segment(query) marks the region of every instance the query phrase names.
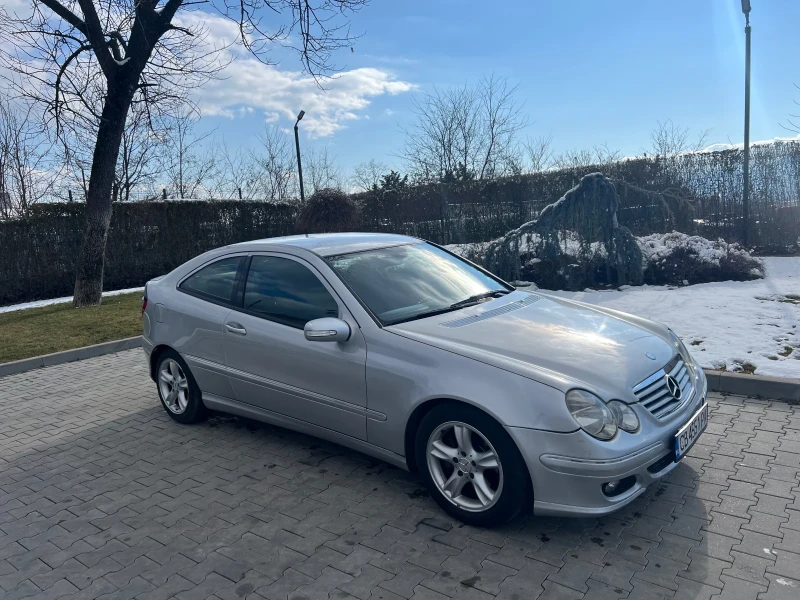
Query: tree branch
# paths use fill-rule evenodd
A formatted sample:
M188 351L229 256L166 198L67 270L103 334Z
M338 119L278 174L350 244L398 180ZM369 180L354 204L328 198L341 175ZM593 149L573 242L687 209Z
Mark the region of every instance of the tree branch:
M57 0L41 0L41 2L56 14L82 33L88 37L86 25L81 19Z
M77 0L83 14L85 21L85 33L94 50L95 55L102 70L107 79L111 79L115 71L116 63L109 52L102 26L94 6L91 0Z

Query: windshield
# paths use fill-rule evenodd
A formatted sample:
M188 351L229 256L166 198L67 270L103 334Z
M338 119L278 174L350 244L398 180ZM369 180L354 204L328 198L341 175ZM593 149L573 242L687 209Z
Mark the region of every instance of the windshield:
M508 293L510 288L463 261L428 243L418 243L329 257L328 262L384 326L457 309L469 304L468 300L495 293Z

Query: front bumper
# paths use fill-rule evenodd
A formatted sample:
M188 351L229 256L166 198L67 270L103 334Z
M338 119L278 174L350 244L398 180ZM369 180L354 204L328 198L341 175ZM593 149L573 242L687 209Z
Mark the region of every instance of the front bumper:
M506 428L518 446L528 466L534 490L534 514L552 516L601 516L619 510L644 492L649 485L671 472L679 464L672 460L674 435L705 401L705 377L701 369L696 368L695 395L677 411L662 421L645 421L641 412L636 411L642 421L641 432L634 434L620 433L610 442L599 441L580 430L568 434L513 427ZM603 483L632 477L634 481L630 488L615 496L607 496L602 489Z

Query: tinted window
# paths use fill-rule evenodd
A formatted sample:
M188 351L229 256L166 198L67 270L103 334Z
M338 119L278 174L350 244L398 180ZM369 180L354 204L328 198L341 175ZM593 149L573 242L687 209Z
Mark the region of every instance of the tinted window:
M236 274L243 257L232 257L219 260L204 267L186 279L180 284L180 288L198 295L214 300L218 300L227 303L232 303Z
M308 321L325 317L338 317L338 305L320 281L308 268L293 260L268 256L253 256L245 287L243 309L263 317L292 327L303 328Z
M472 296L499 290L505 292L510 290L506 286L465 262L430 244L403 245L331 257L327 261L338 272L351 288L384 325L420 318L426 314L448 310L453 304L464 301Z

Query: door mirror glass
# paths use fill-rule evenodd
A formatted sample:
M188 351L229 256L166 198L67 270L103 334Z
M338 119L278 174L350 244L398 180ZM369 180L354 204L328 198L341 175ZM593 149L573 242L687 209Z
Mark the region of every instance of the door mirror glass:
M304 327L304 333L306 340L311 341L340 342L344 342L348 340L350 336L350 326L344 321L337 318L321 318L307 322Z

